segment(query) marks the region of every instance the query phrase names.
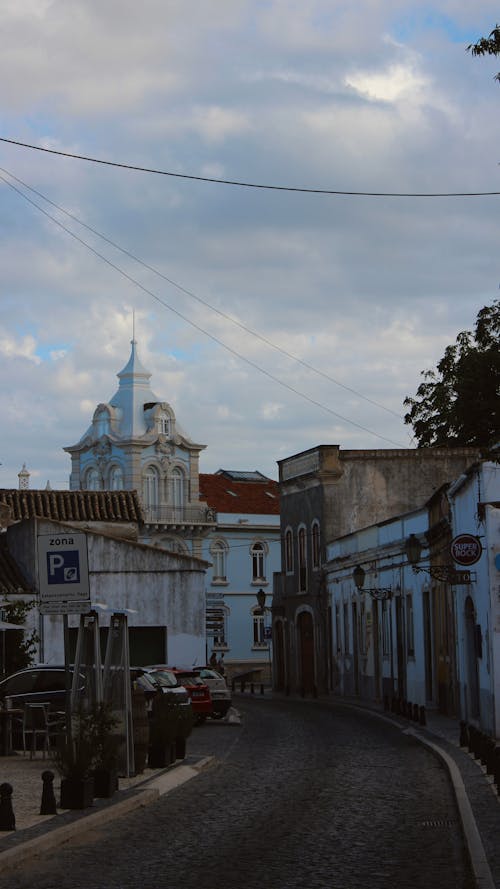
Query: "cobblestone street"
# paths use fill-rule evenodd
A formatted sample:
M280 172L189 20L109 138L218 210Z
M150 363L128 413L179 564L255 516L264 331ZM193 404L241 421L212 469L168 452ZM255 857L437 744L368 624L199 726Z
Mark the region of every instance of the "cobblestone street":
M248 698L235 701L242 717L241 726L210 722L196 729L190 743L191 755L215 754L217 763L194 779L143 810L132 813L51 852L46 861L38 858L0 884L12 889L138 889L234 889L235 885L244 889L376 889L420 887L446 889L470 889L474 886L467 867L457 811L447 772L433 754L393 726L360 711L295 701Z

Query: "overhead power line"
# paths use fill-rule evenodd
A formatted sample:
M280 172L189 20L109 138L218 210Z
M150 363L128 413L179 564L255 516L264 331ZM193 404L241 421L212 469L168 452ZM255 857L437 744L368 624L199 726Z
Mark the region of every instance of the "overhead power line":
M46 153L93 163L127 170L171 177L181 179L256 189L311 194L375 197L436 198L500 196L500 191L472 192L387 192L344 190L320 188L313 188L257 183L220 178L199 176L179 173L135 165L128 163L104 160L99 158L51 149L0 136L0 142L6 143Z
M398 419L404 419L400 414L349 386L341 382L279 346L260 333L250 328L235 318L212 305L204 299L166 275L111 239L83 221L7 170L0 166L0 170L12 179L78 224L136 262L144 268L152 272L184 294L192 298L212 311L268 346L301 366L378 408L392 415Z
M0 180L79 243L126 279L167 309L231 354L282 387L340 420L365 432L400 448L405 446L368 428L342 415L314 399L282 380L253 361L240 353L187 317L164 300L89 244L33 200L5 177L0 175Z

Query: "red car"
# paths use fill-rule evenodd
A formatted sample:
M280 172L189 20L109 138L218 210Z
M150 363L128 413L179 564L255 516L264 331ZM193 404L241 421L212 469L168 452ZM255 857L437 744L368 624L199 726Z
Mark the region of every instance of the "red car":
M188 668L168 667L165 665L154 665L147 668L149 671L156 672L161 674L162 670L167 670L175 675L178 683L186 689L190 699L195 719L198 724L204 722L207 717L213 715L213 703L208 685L202 680L195 670Z

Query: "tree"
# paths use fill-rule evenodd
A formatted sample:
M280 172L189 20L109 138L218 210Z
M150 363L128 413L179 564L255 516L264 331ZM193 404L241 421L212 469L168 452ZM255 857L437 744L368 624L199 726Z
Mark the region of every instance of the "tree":
M403 403L411 408L404 418L406 423L412 426L419 447L439 446L443 447L466 446L477 446L485 453L500 442L500 301L496 301L490 306L483 307L477 315L474 333L465 330L457 336L456 343L447 347L435 370L422 371L424 380L420 385L414 398L408 396Z
M471 52L473 56L494 55L500 55L500 27L497 23L493 30L492 30L487 38L483 37L478 40L475 44L470 44L466 50ZM494 79L500 82L500 72L494 76Z

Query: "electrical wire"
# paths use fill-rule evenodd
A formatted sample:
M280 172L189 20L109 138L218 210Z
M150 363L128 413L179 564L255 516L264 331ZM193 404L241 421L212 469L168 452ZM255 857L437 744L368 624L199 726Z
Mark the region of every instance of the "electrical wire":
M254 189L313 194L348 196L377 197L428 198L472 197L496 196L500 195L500 191L472 192L432 192L428 193L412 192L384 192L326 189L288 186L257 183L219 178L199 176L179 173L125 163L104 160L99 158L51 149L0 136L0 142L10 144L29 149L106 166L187 180L227 185Z
M178 317L231 354L282 387L338 419L398 448L404 448L405 446L364 426L342 415L312 398L274 375L237 351L184 315L105 256L77 235L4 177L0 175L0 180L64 231L98 258L135 286L141 290Z
M111 239L83 221L7 170L0 166L0 171L4 173L75 222L148 270L152 272L184 294L192 298L226 320L231 322L245 332L264 343L268 346L301 366L378 408L401 420L404 419L400 414L339 381L289 352L258 332L250 328L232 316L220 310L198 295L181 285L115 242Z

